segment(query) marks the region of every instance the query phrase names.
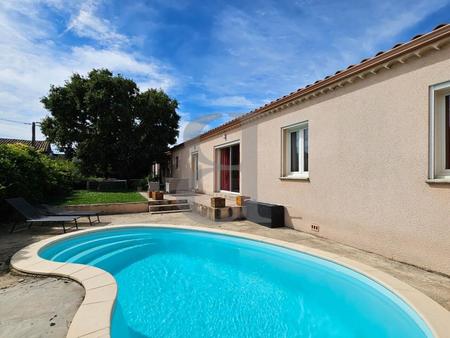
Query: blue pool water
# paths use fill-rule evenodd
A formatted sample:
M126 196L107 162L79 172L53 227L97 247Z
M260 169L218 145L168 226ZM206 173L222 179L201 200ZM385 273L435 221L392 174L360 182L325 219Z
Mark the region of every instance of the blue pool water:
M98 267L110 272L118 282L118 296L112 320L112 337L338 337L410 337L432 337L430 330L418 315L397 296L369 278L334 263L292 250L241 238L196 231L165 228L132 227L103 230L79 235L62 240L41 249L40 256L53 261L81 263Z

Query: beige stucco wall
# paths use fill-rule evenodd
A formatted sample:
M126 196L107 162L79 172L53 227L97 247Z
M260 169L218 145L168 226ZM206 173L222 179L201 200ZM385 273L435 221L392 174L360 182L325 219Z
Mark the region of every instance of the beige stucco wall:
M238 129L218 136L202 142L192 141L176 152L180 158L180 169L175 174L179 177L191 177L190 152L195 148L199 152L200 172L199 189L208 193L214 192L214 147L230 141L241 140L241 193L259 201L285 205L288 226L307 232L311 232L311 224L320 225L319 235L419 266L450 274L450 185L431 185L426 183L428 168L428 86L450 80L450 47L400 65L330 93L245 125ZM281 127L307 120L309 124L310 158L310 181L283 181L279 179L281 170Z

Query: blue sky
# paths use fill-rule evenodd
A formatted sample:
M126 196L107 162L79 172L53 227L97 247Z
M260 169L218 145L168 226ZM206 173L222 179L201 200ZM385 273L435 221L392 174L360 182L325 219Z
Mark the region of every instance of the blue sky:
M162 88L180 102L181 128L180 140L187 139L202 131L208 129L354 63L379 51L391 48L395 43L409 40L414 35L430 31L439 23L450 22L450 0L326 1L301 0L293 1L229 1L141 0L125 1L1 0L0 8L0 118L28 122L40 120L46 113L39 101L48 91L50 84L61 85L74 71L85 75L90 69L104 67L134 79L143 90L152 87ZM30 126L0 120L0 137L30 138Z

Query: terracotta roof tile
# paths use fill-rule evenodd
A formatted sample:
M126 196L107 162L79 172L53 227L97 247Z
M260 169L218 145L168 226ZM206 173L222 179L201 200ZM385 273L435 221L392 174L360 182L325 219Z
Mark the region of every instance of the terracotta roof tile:
M440 24L436 26L433 30L434 31L447 25L446 23L442 23L444 24Z
M30 140L16 139L4 138L0 138L0 145L3 144L23 144L28 146L32 146L32 141ZM35 145L34 146L36 150L41 151L46 153L50 153L51 151L50 142L45 140L43 141L35 141Z

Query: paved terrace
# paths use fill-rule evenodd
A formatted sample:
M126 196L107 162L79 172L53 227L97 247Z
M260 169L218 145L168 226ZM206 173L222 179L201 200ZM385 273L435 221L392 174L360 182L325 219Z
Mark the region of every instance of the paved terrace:
M62 233L62 229L58 227L52 228L37 226L27 230L9 235L4 227L0 228L0 262L0 337L10 338L19 337L65 337L71 321L84 296L84 289L77 283L63 278L30 276L9 271L9 260L13 254L24 246L48 237L55 236ZM269 237L289 242L299 243L303 245L337 254L369 265L388 273L409 284L424 293L450 311L450 277L435 273L426 271L416 267L394 261L378 255L360 250L309 234L286 228L269 229L248 221L242 221L215 223L193 213L186 213L151 215L147 213L125 215L103 216L102 222L98 227L113 224L142 223L190 225L208 228L218 228ZM89 227L86 223L81 228Z

